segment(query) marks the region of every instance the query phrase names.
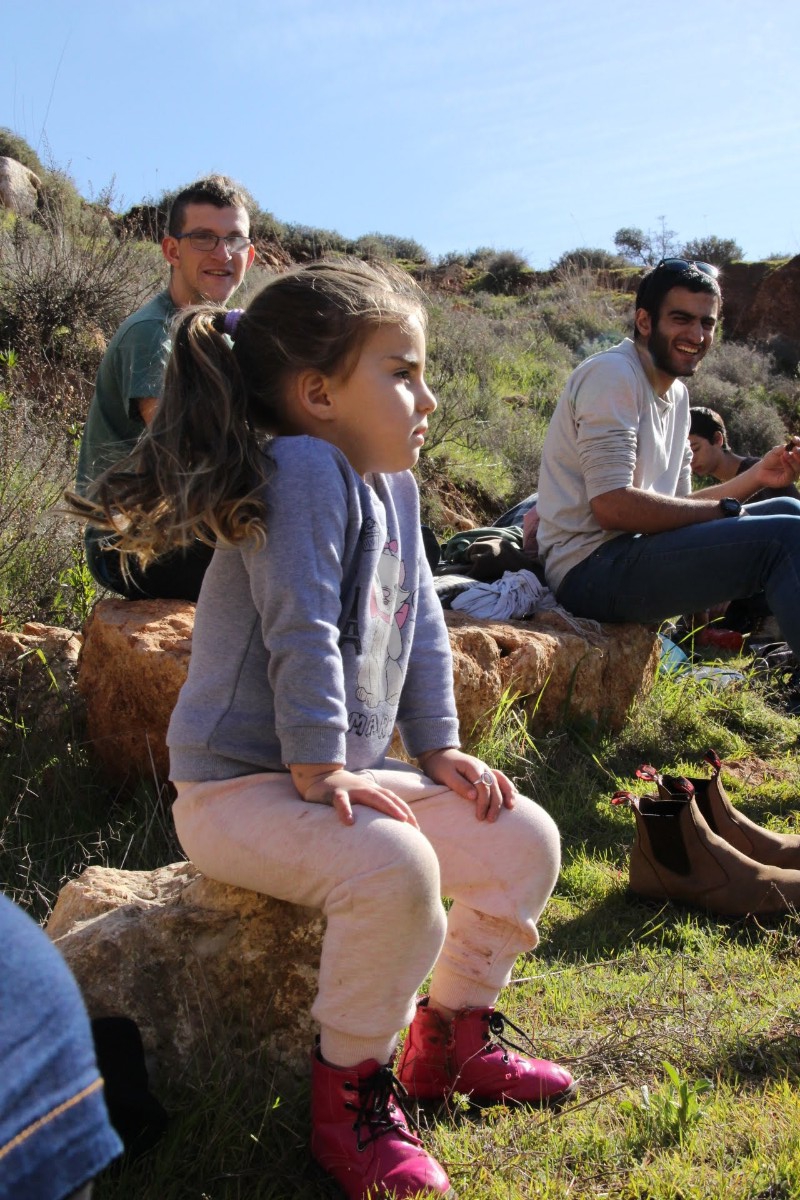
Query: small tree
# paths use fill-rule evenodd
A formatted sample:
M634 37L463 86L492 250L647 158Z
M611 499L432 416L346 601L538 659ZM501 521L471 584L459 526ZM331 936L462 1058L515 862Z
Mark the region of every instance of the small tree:
M639 227L621 227L614 235L613 241L619 250L626 258L641 262L645 266L651 262L651 247L646 234Z
M732 238L720 238L714 235L709 235L704 237L692 239L685 244L681 252L685 257L695 260L707 262L717 266L723 266L734 261L741 260L744 256L744 252L740 245Z
M644 231L637 227L623 227L616 232L613 240L619 251L629 259L644 266L654 266L663 258L674 256L679 252L676 231L666 228L665 216L660 216L658 229Z

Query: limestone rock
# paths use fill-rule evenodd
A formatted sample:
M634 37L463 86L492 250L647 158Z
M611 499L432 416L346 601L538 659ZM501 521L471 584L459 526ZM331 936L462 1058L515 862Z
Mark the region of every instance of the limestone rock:
M620 728L630 705L652 686L660 648L653 630L637 625L605 625L597 633L587 624L578 632L556 614L543 614L527 621L496 622L445 612L453 652L455 693L464 745L474 744L503 696L511 691L529 714L533 730L545 731L576 715L611 728ZM168 721L188 669L194 608L191 604L169 601L103 600L97 604L85 629L79 668L79 687L86 700L88 733L99 755L114 778L154 774L165 779L169 770L165 739Z
M167 779L168 761L165 738L168 722L188 669L195 606L189 602L154 600L132 602L121 600L101 600L95 607L84 628L84 642L79 663L78 687L86 702L88 736L112 777L120 779L130 775Z
M641 625L603 625L598 634L587 627L578 632L556 613L541 613L533 620L501 622L472 618L452 611L446 613L454 662L454 683L463 741L470 742L486 727L504 695L515 695L528 716L531 729L539 733L561 726L567 718L578 716L611 729L619 729L631 704L651 689L659 659L659 642L652 629Z
M33 171L15 159L0 155L0 204L18 215L29 217L37 207L38 199L42 186L42 181Z
M62 889L46 929L75 974L92 1017L119 1015L131 1017L139 1027L157 1080L173 1081L187 1071L199 1074L221 1057L245 1063L262 1049L267 1062L285 1078L305 1077L316 1028L309 1013L316 992L324 919L320 913L206 879L190 863L180 862L154 870L130 872L92 866Z

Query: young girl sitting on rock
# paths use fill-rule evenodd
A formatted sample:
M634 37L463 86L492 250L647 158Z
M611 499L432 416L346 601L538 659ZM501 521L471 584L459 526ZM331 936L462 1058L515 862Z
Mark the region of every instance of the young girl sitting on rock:
M202 306L179 317L162 401L150 431L128 463L100 480L90 518L114 529L142 563L196 537L217 538L217 547L197 605L190 670L168 729L175 823L182 846L194 865L214 879L324 911L327 921L314 1014L322 1032L312 1060L312 1154L352 1198L453 1193L447 1175L408 1127L401 1096L434 1101L456 1090L484 1103L562 1101L574 1088L569 1072L553 1063L515 1053L502 1040L505 1019L493 1007L518 955L537 946L537 922L559 874L559 834L551 818L498 771L460 750L448 635L422 547L417 489L412 476L436 402L425 381L425 314L418 289L401 273L356 262L317 262L274 279L242 313ZM386 758L395 725L417 766ZM400 1029L411 1022L402 1053L392 1067ZM432 969L428 997L416 994Z

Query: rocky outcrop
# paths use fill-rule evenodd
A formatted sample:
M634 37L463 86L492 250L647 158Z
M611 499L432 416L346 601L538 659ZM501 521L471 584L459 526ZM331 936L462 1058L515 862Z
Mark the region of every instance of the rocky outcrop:
M455 691L464 744L474 744L491 720L503 696L513 695L529 715L534 730L546 731L575 716L612 728L620 727L632 702L651 688L658 660L658 641L652 630L636 625L602 626L599 632L577 631L556 614L543 614L530 621L493 622L446 611L454 662ZM88 733L96 751L113 777L152 775L165 778L169 769L164 734L188 666L194 609L191 604L169 601L104 600L97 604L85 628L77 682L86 704Z
M532 620L503 622L476 619L452 611L446 613L454 664L454 684L463 738L473 740L482 734L503 696L514 696L528 715L532 730L543 733L577 716L611 729L619 729L633 701L651 689L659 659L659 644L653 629L639 625L604 625L596 632L583 622L579 632L557 613L541 613Z
M800 255L784 263L735 263L726 267L723 274L724 318L726 336L741 340L763 341L780 339L785 351L800 358Z
M21 216L28 217L36 210L43 182L36 173L15 159L0 155L0 205Z
M206 879L190 863L182 862L151 871L119 871L92 866L62 889L46 929L79 981L91 1017L128 1016L138 1024L157 1082L175 1081L188 1070L196 1077L217 1060L253 1061L261 1050L268 1065L287 1077L305 1076L315 1028L309 1011L316 992L324 920L320 913Z

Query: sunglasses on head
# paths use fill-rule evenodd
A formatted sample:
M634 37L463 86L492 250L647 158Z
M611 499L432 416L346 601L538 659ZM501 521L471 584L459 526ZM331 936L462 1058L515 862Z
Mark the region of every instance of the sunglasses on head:
M715 279L719 276L719 269L712 264L695 260L689 260L681 258L663 258L657 265L655 269L659 270L663 269L678 272L682 272L695 269Z

